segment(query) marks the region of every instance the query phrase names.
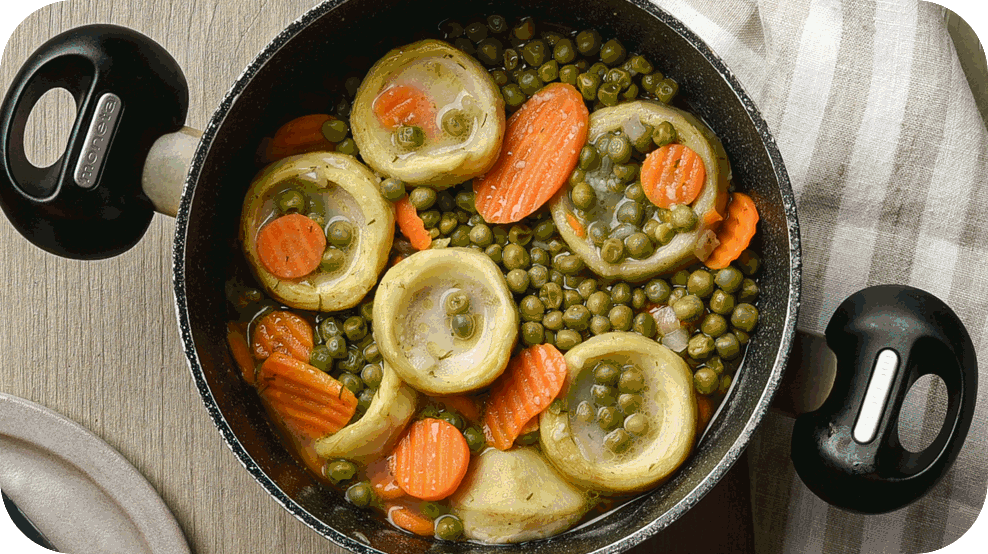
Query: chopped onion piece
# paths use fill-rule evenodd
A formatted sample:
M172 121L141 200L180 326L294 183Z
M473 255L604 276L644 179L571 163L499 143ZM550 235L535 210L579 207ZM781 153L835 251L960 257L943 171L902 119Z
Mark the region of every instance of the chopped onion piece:
M689 336L687 332L684 328L679 328L662 337L661 342L664 346L677 353L681 353L687 348Z
M661 335L666 335L676 330L681 328L680 322L671 306L666 305L659 308L652 312L653 318L655 319L658 332Z
M711 230L707 229L701 235L698 240L694 249L694 254L700 261L706 261L713 251L719 246L720 242L717 238L715 233Z

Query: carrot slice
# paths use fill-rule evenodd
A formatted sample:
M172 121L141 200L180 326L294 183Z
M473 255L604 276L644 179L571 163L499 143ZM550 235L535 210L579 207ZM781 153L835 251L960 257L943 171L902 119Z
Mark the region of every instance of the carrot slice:
M392 129L402 125L414 125L423 129L427 136L434 138L440 134L436 122L436 106L422 90L409 85L394 85L381 92L372 103L372 111L383 126Z
M571 228L578 238L586 238L586 231L583 225L579 221L576 216L571 213L567 212L566 217L567 221Z
M257 236L256 250L261 263L271 274L280 279L296 279L312 273L320 264L326 245L326 237L321 227L310 218L298 213L294 213L278 217L261 228Z
M387 504L386 509L388 516L395 525L401 528L421 536L434 536L434 522L423 514L419 513L411 508L400 504Z
M473 399L465 395L448 396L436 399L448 409L455 411L461 415L472 423L478 423L481 421L479 408Z
M533 346L520 352L511 362L502 376L494 383L484 419L484 431L489 443L501 450L507 450L522 433L531 420L549 406L562 389L567 372L567 366L564 357L554 346L545 344Z
M338 431L348 424L356 411L357 400L353 393L334 378L312 366L280 352L273 352L260 367L257 380L261 399L283 422L290 431L303 438L314 440Z
M534 432L539 430L540 426L539 422L539 418L533 417L525 426L521 431L519 436Z
M711 420L720 400L712 396L704 395L696 395L698 411L698 419L697 428L702 433Z
M461 432L448 422L439 419L427 418L413 423L394 450L392 470L399 485L409 495L424 500L440 500L452 494L459 485L466 473L470 457L469 447Z
M578 162L579 154L586 140L589 114L580 92L573 86L563 83L554 83L547 86L527 100L518 111L509 118L499 158L487 174L474 181L475 207L488 223L509 223L518 221L534 212L551 198L567 180Z
M668 208L675 204L691 204L696 198L702 189L706 174L704 162L693 150L682 144L674 143L664 146L650 153L643 162L640 174L641 184L648 199L654 204L663 208Z
M336 118L326 114L312 114L293 119L280 127L267 147L266 154L268 161L273 161L289 156L316 151L334 151L336 146L323 135L322 128L325 123Z
M753 200L743 193L736 192L731 194L731 202L727 208L727 216L717 233L717 238L720 243L704 263L711 269L723 269L729 266L748 246L756 231L756 225L759 220L759 216Z
M313 328L308 322L296 314L285 311L273 311L260 319L256 324L253 335L252 350L253 356L259 360L267 359L273 352L281 352L304 362L308 362L314 343Z
M418 250L423 250L428 249L431 245L432 239L429 233L425 228L422 219L418 216L416 208L411 204L406 194L402 199L395 203L396 211L396 221L402 234L411 242L412 246Z
M393 500L402 497L406 495L405 491L399 486L390 468L390 460L386 458L381 458L368 465L367 470L368 479L375 493L379 497L384 500Z
M228 326L227 340L233 357L240 370L245 381L249 384L253 385L255 381L255 366L246 337L246 331L241 324L230 322Z

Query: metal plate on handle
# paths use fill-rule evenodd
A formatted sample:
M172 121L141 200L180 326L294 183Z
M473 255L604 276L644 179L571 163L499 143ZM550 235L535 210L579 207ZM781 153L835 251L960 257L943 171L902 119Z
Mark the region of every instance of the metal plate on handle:
M871 442L875 437L891 388L899 363L898 353L891 349L886 349L879 352L874 365L870 382L856 423L853 430L853 439L862 445Z
M86 136L82 151L75 169L74 177L77 184L84 188L92 188L96 184L101 169L105 161L108 150L121 113L123 108L121 99L117 95L107 92L98 100L93 119Z

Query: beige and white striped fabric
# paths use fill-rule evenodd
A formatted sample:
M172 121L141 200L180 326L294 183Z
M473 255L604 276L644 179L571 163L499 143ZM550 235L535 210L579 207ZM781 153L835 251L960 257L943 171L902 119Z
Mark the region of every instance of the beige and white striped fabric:
M850 294L869 285L895 283L921 287L947 302L967 325L980 358L982 391L988 387L988 181L988 134L950 40L940 5L909 0L654 0L700 35L734 72L763 114L780 147L795 190L802 238L804 267L799 327L821 333L837 305ZM847 513L819 501L799 480L789 459L792 418L771 412L748 450L758 553L930 552L952 543L972 526L984 503L988 479L986 394L982 392L968 439L951 472L922 500L897 512L872 517ZM943 421L946 402L941 382L922 379L909 394L900 429L904 444L916 451L931 442Z

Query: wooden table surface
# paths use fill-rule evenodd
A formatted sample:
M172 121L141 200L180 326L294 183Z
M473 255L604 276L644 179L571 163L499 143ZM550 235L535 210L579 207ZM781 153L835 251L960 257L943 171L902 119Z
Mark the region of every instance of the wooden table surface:
M214 428L194 386L181 346L173 304L171 277L172 218L156 215L146 236L135 248L114 259L90 262L61 259L35 247L17 233L5 218L0 218L0 281L3 285L0 322L0 390L44 405L87 427L110 444L143 473L175 515L193 551L200 554L274 553L291 552L332 553L345 552L288 514L245 471ZM5 91L21 63L43 42L68 28L91 23L112 23L136 29L162 44L184 69L190 88L190 108L186 124L200 130L247 63L284 27L317 2L313 0L70 0L46 6L23 22L7 44L0 67L0 90ZM75 114L74 105L45 98L28 128L27 151L37 165L48 165L59 157ZM724 548L747 550L751 539L735 529L732 536L712 537ZM717 505L730 518L751 510L743 499L737 505ZM635 551L651 553L675 538L666 532L661 540L650 541ZM722 487L706 504L736 498L736 490Z

